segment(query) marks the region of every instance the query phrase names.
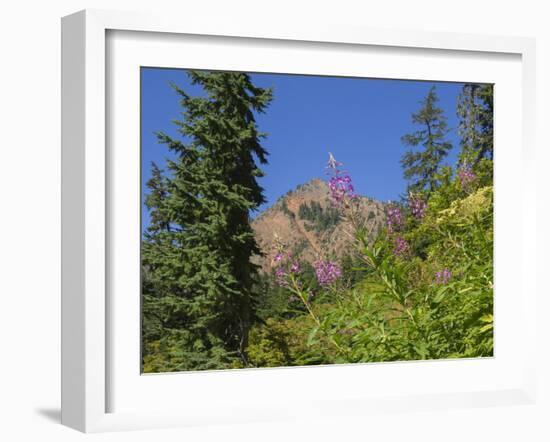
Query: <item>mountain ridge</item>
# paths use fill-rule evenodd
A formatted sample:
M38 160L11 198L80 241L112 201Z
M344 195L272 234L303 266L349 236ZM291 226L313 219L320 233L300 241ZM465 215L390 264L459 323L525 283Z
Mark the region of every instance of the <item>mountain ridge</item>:
M269 272L272 267L272 259L275 254L275 241L283 244L287 252L292 254L294 258L311 264L320 259L334 259L339 260L351 251L351 238L343 232L350 230L349 222L343 219L338 211L331 203L327 182L319 178L313 178L289 191L256 217L251 223L259 247L263 256L254 256L254 262L258 264L263 272ZM370 229L375 233L385 224L385 204L365 196L358 196L359 202L359 212L365 219Z

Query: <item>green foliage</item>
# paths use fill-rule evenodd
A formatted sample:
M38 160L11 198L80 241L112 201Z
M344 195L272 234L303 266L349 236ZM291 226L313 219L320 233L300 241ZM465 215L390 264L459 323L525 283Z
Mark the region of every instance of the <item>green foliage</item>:
M256 364L295 365L430 359L491 356L493 352L493 269L493 216L492 187L483 187L455 200L445 209L435 209L431 206L424 220L417 224L410 222L406 237L409 241L423 243L425 259L413 253L405 258L394 256L391 240L384 232L373 245L369 243L364 232L358 232L358 245L362 258L361 278L351 287L341 285L326 289L312 298L312 291L308 284L293 278L287 290L297 296L306 307L304 314L282 321L271 321L257 328L250 343ZM449 281L439 285L434 275L443 268L447 268L452 276Z
M307 240L303 239L298 242L293 248L292 253L293 256L298 257L308 248L309 244Z
M285 366L306 365L307 355L310 351L306 342L308 333L312 326L311 322L303 317L296 319L276 320L270 319L262 326L256 327L252 329L250 337L249 351L249 360L252 366L261 367L276 367Z
M257 279L257 285L255 291L259 294L257 299L256 308L256 313L261 323L270 319L287 319L302 315L305 311L305 307L290 297L287 288L283 287L277 283L274 272L268 274L261 272ZM301 278L308 287L313 291L318 291L320 288L315 277L315 273L313 267L306 262L301 264ZM297 254L292 255L297 257Z
M253 113L263 112L271 100L271 90L254 87L246 73L188 71L192 82L202 86L207 96L193 97L174 85L183 109L182 120L174 121L183 139L173 138L163 133L157 133L159 142L167 146L176 158L167 162L167 174L153 165L152 179L147 184L150 190L146 203L150 211L152 223L145 233L142 245L143 293L143 354L144 370L166 370L225 368L232 366L237 358L245 364L248 333L255 319L255 294L252 289L257 268L250 260L252 254L259 253L249 221L249 213L266 201L257 180L263 173L255 162L266 163L267 153L259 142L264 135L257 128Z
M174 330L164 329L161 339L145 343L143 359L143 372L147 373L181 371L227 368L237 368L242 365L236 355L226 351L223 342L208 334L198 337L196 333L184 329Z
M332 228L340 222L340 214L337 209L330 207L324 209L318 201L312 201L308 204L303 202L299 207L299 211L298 214L300 219L309 221L310 222L305 224L306 230L313 230L317 232L323 232Z
M434 190L438 183L436 177L440 164L452 146L445 138L448 132L446 119L441 108L437 107L438 98L434 86L430 90L425 98L421 103L421 108L412 115L412 122L421 126L421 129L402 137L403 144L411 148L403 156L401 160L405 179L410 180L409 190L417 192L425 189Z
M274 275L270 274L260 273L257 279L255 291L259 294L256 305L256 314L261 321L265 321L271 318L283 318L288 317L288 313L290 308L289 296L285 288L276 284Z
M461 140L461 161L471 163L477 163L484 158L491 160L493 159L493 85L465 84L458 99L457 114L460 120L458 129Z
M284 214L292 220L296 219L295 218L295 214L289 210L287 204L286 199L283 199L281 203L281 209Z

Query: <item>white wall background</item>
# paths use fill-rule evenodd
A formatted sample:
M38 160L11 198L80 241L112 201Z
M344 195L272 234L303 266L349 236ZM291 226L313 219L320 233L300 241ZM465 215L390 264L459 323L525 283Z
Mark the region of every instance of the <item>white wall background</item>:
M535 36L538 44L538 72L539 182L540 202L548 201L547 166L550 159L545 133L550 117L547 104L550 99L550 15L546 1L416 0L357 1L255 0L156 0L152 2L141 0L21 0L3 3L0 17L0 216L0 441L31 440L79 441L89 437L99 441L136 441L165 440L214 441L345 440L546 441L550 440L550 388L549 325L543 313L549 310L547 283L543 279L547 271L549 211L547 205L541 204L539 214L539 248L540 302L540 406L532 406L371 416L360 420L347 419L178 430L166 430L86 436L59 425L60 311L60 17L84 8L167 11L180 14L183 23L197 14L220 15L230 20L232 15L248 15L253 20L296 20L353 24L377 27Z

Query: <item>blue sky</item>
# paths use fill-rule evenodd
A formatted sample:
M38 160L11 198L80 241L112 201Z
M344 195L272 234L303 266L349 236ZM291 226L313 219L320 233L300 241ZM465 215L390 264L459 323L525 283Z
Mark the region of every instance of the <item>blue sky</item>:
M324 170L329 150L350 174L358 193L384 201L398 199L406 187L399 160L406 150L400 140L401 136L419 128L411 123L411 114L419 108L419 102L424 98L431 86L435 85L440 100L439 106L444 109L450 131L448 138L455 146L447 159L448 165L456 162L458 147L456 101L463 84L457 83L308 76L277 74L250 74L255 85L274 88L274 98L266 113L257 117L259 129L269 135L262 143L269 153L269 164L263 166L266 176L259 180L268 201L262 209L269 207L281 196L298 185L316 177L325 178ZM142 193L146 191L145 184L149 178L151 161L162 167L169 154L165 146L158 144L154 131L161 131L175 137L179 136L172 121L180 118L181 109L177 95L169 85L173 82L192 95L204 95L199 85L191 85L184 70L175 69L141 68ZM147 210L143 207L142 220L144 227L148 224Z

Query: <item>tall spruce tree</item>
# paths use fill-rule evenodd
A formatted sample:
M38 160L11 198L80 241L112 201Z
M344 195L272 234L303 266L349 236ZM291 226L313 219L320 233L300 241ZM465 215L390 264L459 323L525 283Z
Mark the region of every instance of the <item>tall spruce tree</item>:
M410 191L434 190L437 186L437 180L436 175L442 161L452 147L451 143L445 140L448 132L446 120L442 109L437 106L438 99L435 86L432 86L427 95L421 102L421 108L416 112L412 114L412 123L422 126L419 130L403 136L401 140L404 145L410 148L402 157L401 164L404 170L404 177L410 182L409 187Z
M459 123L458 130L461 140L461 161L475 164L484 158L493 159L493 85L465 84L458 99L457 108L457 114L459 118Z
M234 365L237 356L242 364L246 364L246 350L249 330L255 318L255 295L252 288L258 268L249 260L252 255L259 252L250 224L249 213L265 202L262 189L256 179L264 175L258 165L267 163L267 153L260 142L264 135L258 129L253 113L263 112L272 100L272 90L254 86L249 76L243 73L187 71L192 83L202 87L206 95L193 97L174 84L183 110L181 119L175 122L182 137L174 138L162 133L157 134L159 142L167 146L175 158L166 162L168 171L164 174L154 166L146 203L151 213L151 224L145 235L142 249L144 304L144 321L157 325L143 328L151 331L150 350L163 345L162 351L169 356L161 370L221 368Z

